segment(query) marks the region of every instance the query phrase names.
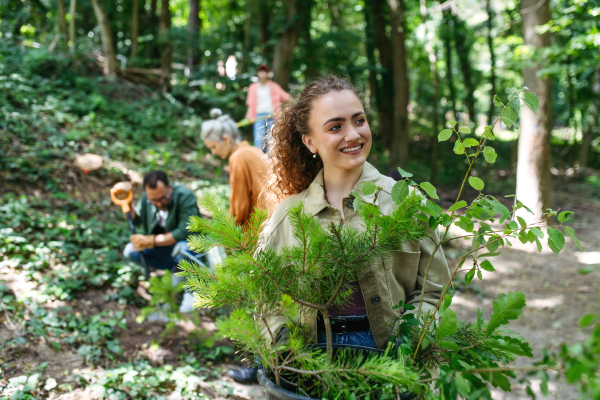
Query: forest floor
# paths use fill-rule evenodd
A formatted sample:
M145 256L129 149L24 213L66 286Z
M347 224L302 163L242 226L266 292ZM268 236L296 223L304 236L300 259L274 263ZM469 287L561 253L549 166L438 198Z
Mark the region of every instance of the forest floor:
M52 300L44 304L45 310L56 310L71 307L70 313L85 318L105 312L124 312L126 329L116 330L114 339L119 341L122 352L116 359L100 358L95 362L87 361L66 345L56 351L44 336L31 339L21 345L3 346L20 335L18 329L0 328L0 359L4 373L4 384L11 378L43 370L44 377L54 377L63 390L56 393L48 393L48 398L57 399L100 398L93 388L103 374L133 360L143 360L156 369L171 364L174 368L192 363L204 398L219 399L263 399L265 394L258 385L239 385L225 375L228 368L244 365L230 343L215 336L215 313L200 311L195 318L189 318L178 323L175 335L165 335L164 325L157 322L136 323L135 318L140 312L140 305L114 300L107 301L105 288L80 291L74 300ZM546 249L539 253L535 247L515 241L494 262L496 273L484 273L482 281L475 280L468 286L460 285L452 305L460 319L475 320L477 309L481 307L486 318L491 313L493 300L501 293L520 290L526 295L527 303L524 316L509 326L531 341L536 359L541 358L542 350L547 349L549 353L558 352L562 342L571 343L583 340L588 332L578 327L580 318L598 307L597 297L600 284L600 271L595 271L588 275L580 275L577 271L589 265L600 263L600 234L595 227L600 226L600 215L595 195L582 187L580 183L573 182L557 185L560 189L554 191L554 207L576 212L573 224L584 249L581 253L568 238L564 249L558 256ZM23 271L5 265L0 270L0 279L17 298L25 297L38 289ZM564 382L553 380L549 383L550 399L578 399L578 393ZM521 399L530 398L516 381L512 393L494 392L494 399ZM445 251L452 269L456 264L461 244L457 241ZM142 298L149 298L147 291L140 285L135 294ZM442 205L452 194L441 190ZM526 365L532 362L528 359L519 359L516 363ZM584 194L574 198L571 193ZM533 387L539 392L539 384Z

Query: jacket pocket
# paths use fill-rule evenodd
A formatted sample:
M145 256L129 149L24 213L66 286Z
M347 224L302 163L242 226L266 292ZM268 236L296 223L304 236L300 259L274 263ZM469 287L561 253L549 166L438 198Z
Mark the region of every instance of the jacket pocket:
M392 307L396 305L401 301L406 302L407 294L412 292L416 286L419 269L420 256L421 252L413 252L397 251L389 253L383 255L383 260L386 283ZM395 311L397 314L400 310Z
M416 287L421 253L420 251L416 252L398 251L391 253L391 262L389 268L389 272L396 284L402 287L403 291L407 294L413 291Z

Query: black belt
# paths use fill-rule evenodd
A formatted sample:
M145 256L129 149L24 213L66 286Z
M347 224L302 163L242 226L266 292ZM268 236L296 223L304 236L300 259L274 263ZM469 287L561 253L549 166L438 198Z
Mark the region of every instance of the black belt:
M331 328L333 334L341 335L345 334L349 332L360 331L367 331L370 327L369 320L367 316L338 316L336 317L330 316ZM319 312L317 319L317 330L325 331L325 326L323 318Z

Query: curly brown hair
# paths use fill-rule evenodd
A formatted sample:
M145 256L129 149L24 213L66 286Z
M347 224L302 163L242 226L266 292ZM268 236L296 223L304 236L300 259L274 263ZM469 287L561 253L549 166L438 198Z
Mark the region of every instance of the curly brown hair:
M322 160L319 156L315 159L312 152L302 143L302 137L310 133L310 120L313 103L320 97L331 92L349 90L359 97L357 90L348 80L334 75L330 75L315 80L308 84L299 95L285 102L275 118L275 124L266 138L269 150L268 155L268 163L267 200L271 208L288 197L303 191L310 185L323 166Z

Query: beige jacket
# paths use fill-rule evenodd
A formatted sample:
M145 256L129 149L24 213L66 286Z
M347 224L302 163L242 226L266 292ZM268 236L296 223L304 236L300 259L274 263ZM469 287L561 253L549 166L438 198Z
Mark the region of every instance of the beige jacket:
M404 310L391 308L401 301L418 306L426 266L435 246L430 239L404 244L400 250L386 254L358 277L374 338L379 348L385 348L390 336L390 323ZM305 210L318 218L323 226L333 221L337 224L341 221L341 213L326 201L323 184L323 169L309 187L301 193L292 196L279 204L268 221L261 235L261 244L277 249L294 245L291 225L287 213L289 207L300 201L304 203ZM439 299L443 288L450 281L450 272L441 247L436 253L430 267L425 288L422 310L424 312L433 308ZM372 202L375 195L362 195L362 184L368 180L383 188L377 200L377 204L384 214L390 212L395 205L390 194L395 181L391 178L381 175L370 163L365 163L361 176L354 189L367 201ZM353 209L350 197L343 199L344 223L360 229L362 225L360 217ZM306 328L307 336L315 343L317 339L316 314L311 312L300 321ZM285 322L284 317L274 317L268 322L272 332L277 332ZM438 240L437 232L429 231L429 235Z

